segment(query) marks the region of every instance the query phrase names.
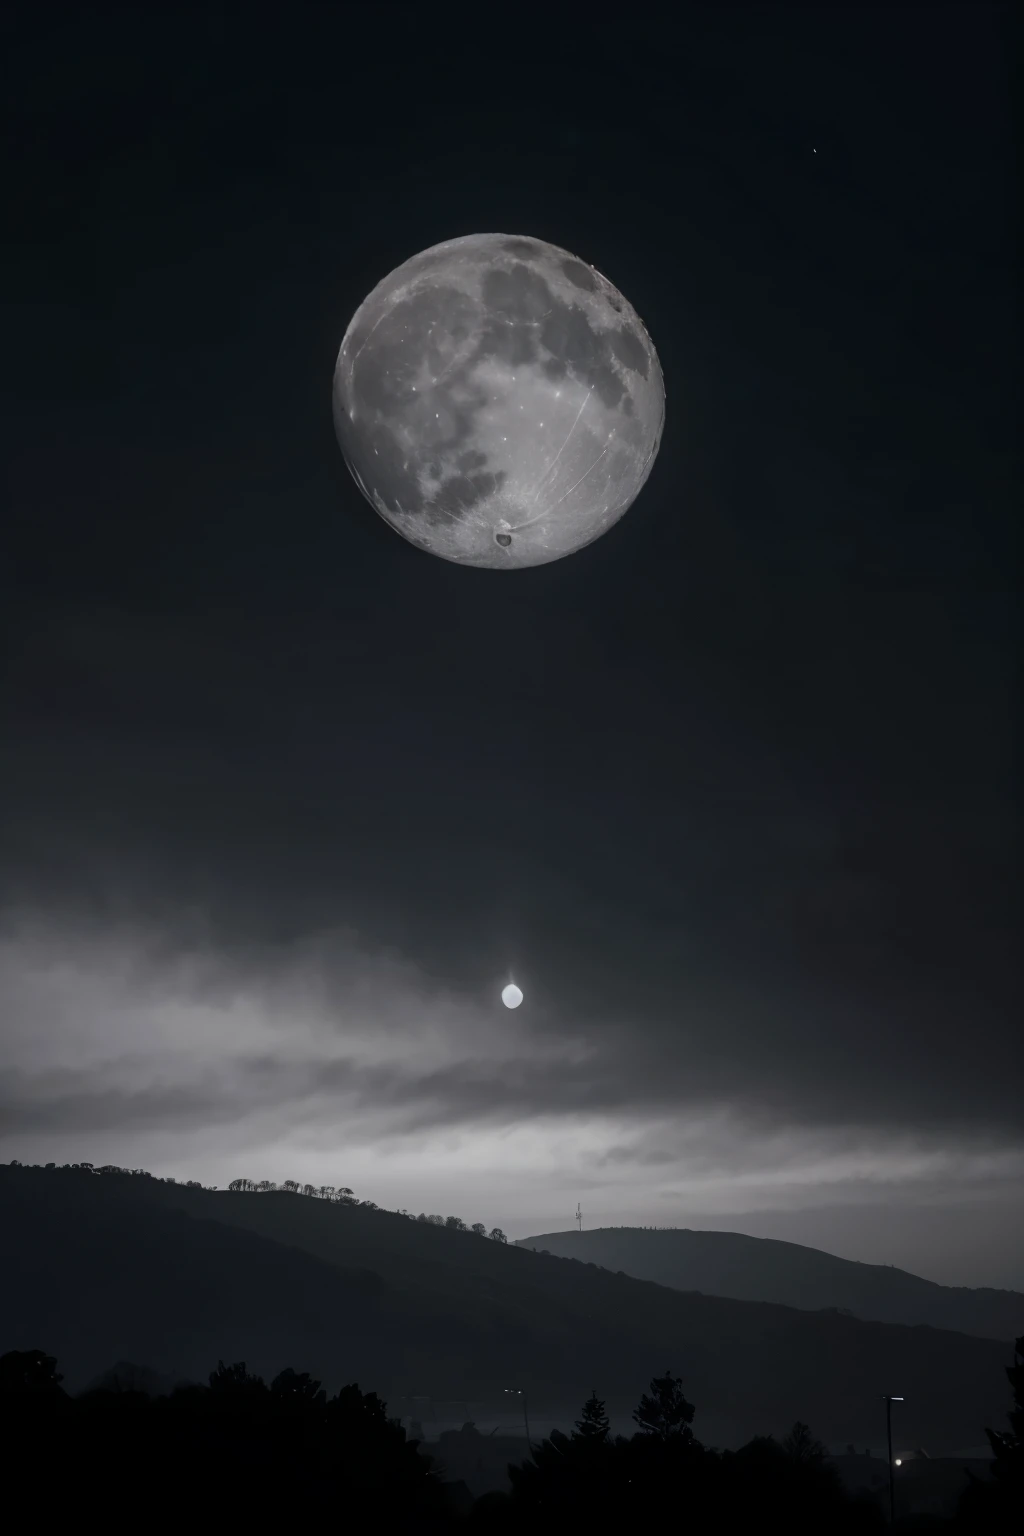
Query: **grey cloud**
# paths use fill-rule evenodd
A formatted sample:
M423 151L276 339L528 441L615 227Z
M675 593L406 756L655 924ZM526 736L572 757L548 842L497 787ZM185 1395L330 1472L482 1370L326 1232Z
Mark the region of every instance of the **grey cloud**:
M245 1112L236 1107L232 1114L230 1100L198 1084L165 1087L142 1087L135 1090L113 1089L82 1073L72 1082L42 1081L13 1073L0 1073L0 1137L15 1137L20 1133L158 1130L171 1129L183 1132L236 1119Z
M521 1057L451 1060L435 1066L367 1063L347 1056L305 1060L239 1050L225 1061L177 1068L184 1080L153 1082L154 1068L142 1058L131 1067L138 1085L112 1087L111 1076L125 1076L124 1063L102 1063L90 1070L31 1073L10 1071L0 1075L0 1135L47 1129L190 1128L234 1125L258 1115L272 1114L281 1123L330 1124L352 1115L375 1125L380 1136L488 1125L524 1126L534 1120L571 1122L579 1117L678 1118L680 1124L729 1108L751 1136L803 1131L825 1133L833 1150L857 1145L874 1130L884 1141L893 1128L870 1106L845 1105L845 1118L828 1102L811 1114L806 1083L775 1103L724 1076L720 1062L697 1072L689 1065L639 1060L628 1039L620 1036L582 1059L572 1046L547 1050L544 1060L531 1060L527 1040ZM611 1144L594 1158L598 1165L668 1166L688 1157L694 1168L707 1166L682 1136L666 1141L663 1131L653 1130L654 1144ZM1021 1144L1010 1129L974 1126L967 1120L922 1124L920 1116L911 1133L920 1141L951 1145L981 1141L998 1148ZM776 1169L799 1160L802 1153L778 1144L772 1151Z
M140 974L160 990L177 968L183 1008L242 989L274 992L281 1016L302 991L306 955L326 1035L358 980L380 1035L415 1040L429 1004L438 1060L358 1082L415 1122L673 1108L680 1114L720 1101L778 1124L852 1124L958 1135L992 1126L1010 1138L1023 1133L1016 1029L1015 880L1005 798L978 795L971 756L996 760L999 734L954 666L945 681L967 725L952 747L944 791L921 792L924 746L895 730L891 783L862 804L840 775L822 784L766 748L757 700L731 696L736 680L696 668L674 684L679 723L665 719L663 688L631 659L628 634L615 642L561 602L545 613L543 633L517 625L514 666L496 676L491 654L505 654L483 604L471 595L455 617L467 633L445 651L445 688L431 636L384 625L368 646L366 625L345 615L294 620L285 635L240 619L230 635L219 624L98 614L36 622L9 682L10 699L59 690L70 675L87 732L66 714L48 724L27 712L3 749L1 910L36 909L55 954L76 930L103 938L132 919L149 934ZM497 980L513 961L528 973L528 1008L501 1020L513 1066L474 1067L469 1041L492 1005ZM518 719L535 708L539 678L571 706L543 718L543 754ZM363 960L341 945L332 968L308 938L328 928L357 935ZM875 707L894 711L901 698L917 731L922 703L879 675ZM130 1011L106 1026L113 1057L138 1043ZM876 624L883 649L907 619L880 597ZM274 1090L288 1096L294 1064L283 1025ZM359 693L335 695L333 662L360 667ZM265 1091L240 1067L234 1115ZM826 690L815 707L832 719ZM0 1003L16 1027L10 993Z

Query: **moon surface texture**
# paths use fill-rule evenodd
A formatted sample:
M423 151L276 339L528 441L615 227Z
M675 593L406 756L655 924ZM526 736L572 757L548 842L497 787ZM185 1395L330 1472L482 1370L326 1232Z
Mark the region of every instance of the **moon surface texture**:
M571 253L533 238L488 233L450 240L412 257L377 285L352 318L337 358L333 394L336 430L348 467L364 495L387 522L416 546L453 562L496 569L531 567L564 557L598 538L629 509L648 477L661 440L665 405L663 376L654 347L637 313L605 277Z

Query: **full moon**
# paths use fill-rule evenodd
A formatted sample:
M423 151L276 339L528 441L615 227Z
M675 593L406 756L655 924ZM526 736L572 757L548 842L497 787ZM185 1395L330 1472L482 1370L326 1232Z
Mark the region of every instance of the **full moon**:
M519 987L513 983L509 983L503 990L501 996L503 1002L507 1008L513 1009L518 1007L523 1002L523 994Z
M660 444L666 407L662 371L648 332L630 304L606 278L573 254L538 239L487 233L450 240L414 256L379 283L355 313L342 342L334 376L333 403L336 430L347 465L365 498L391 526L420 549L461 564L505 570L539 565L567 556L601 536L626 512L645 484Z

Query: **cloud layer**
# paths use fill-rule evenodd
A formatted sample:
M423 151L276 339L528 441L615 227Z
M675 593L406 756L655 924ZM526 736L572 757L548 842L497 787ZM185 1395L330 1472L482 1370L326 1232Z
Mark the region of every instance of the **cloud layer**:
M745 1065L714 1049L715 1030L704 1026L672 1050L628 1021L596 1031L547 1007L539 985L515 1015L501 1007L495 987L489 997L443 989L395 952L369 950L352 932L324 933L258 958L224 955L196 932L174 945L155 927L67 924L57 931L39 916L9 914L0 934L0 1008L8 1021L0 1077L0 1154L28 1160L107 1160L222 1184L239 1175L349 1184L379 1203L452 1212L521 1230L524 1223L565 1226L576 1199L582 1199L590 1220L699 1224L699 1214L854 1202L931 1202L999 1193L1024 1171L1020 1142L970 1126L902 1129L873 1115L838 1116L820 1095L821 1113L810 1114L806 1074L797 1093L767 1093L757 1059Z

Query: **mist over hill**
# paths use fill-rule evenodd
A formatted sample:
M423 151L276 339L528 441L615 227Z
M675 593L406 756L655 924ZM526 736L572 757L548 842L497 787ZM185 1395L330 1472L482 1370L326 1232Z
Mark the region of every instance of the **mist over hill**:
M775 1305L692 1294L391 1213L285 1193L212 1192L137 1175L18 1167L0 1169L0 1221L13 1262L0 1270L0 1350L42 1348L56 1355L72 1391L126 1359L172 1379L202 1380L220 1357L269 1375L288 1365L316 1372L331 1388L353 1380L393 1402L419 1394L474 1403L477 1416L508 1413L504 1387L526 1388L537 1429L572 1419L595 1384L622 1427L651 1373L667 1366L680 1374L697 1409L697 1429L707 1443L737 1445L757 1433L781 1433L799 1417L831 1444L880 1443L880 1394L903 1392L900 1434L936 1454L974 1443L1003 1410L1006 1347L1000 1342Z
M1020 1292L943 1286L890 1266L857 1263L799 1244L729 1232L631 1227L540 1234L518 1240L518 1246L588 1263L684 1291L750 1301L769 1302L812 1311L827 1308L845 1309L866 1320L952 1330L984 1338L1015 1339L1024 1329L1024 1296Z

